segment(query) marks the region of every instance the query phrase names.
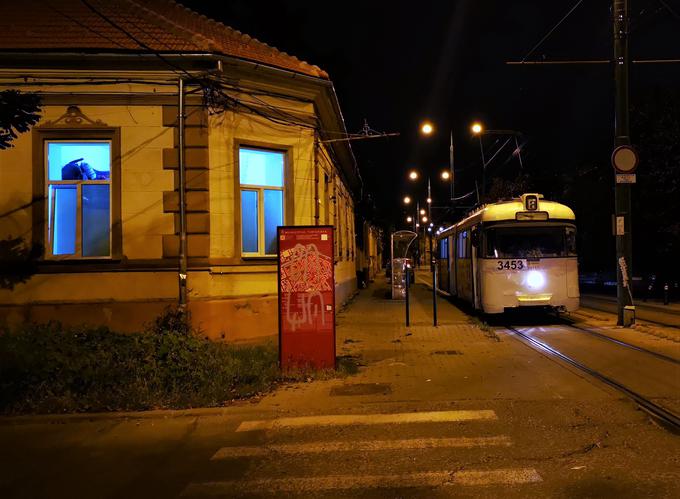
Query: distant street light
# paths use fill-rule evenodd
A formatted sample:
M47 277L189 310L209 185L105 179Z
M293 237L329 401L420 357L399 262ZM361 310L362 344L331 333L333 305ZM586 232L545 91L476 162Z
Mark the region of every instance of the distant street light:
M478 135L483 131L483 127L481 123L477 122L476 122L472 124L471 129L473 134Z
M412 170L409 174L409 178L412 180L416 180L418 177L418 173L414 170Z
M449 180L451 176L449 171L445 171L447 170L441 172L441 178L444 180Z
M422 218L422 222L425 223L429 220L428 219L427 216L423 216Z
M427 121L421 125L421 132L425 135L430 135L434 132L434 128L431 122Z
M425 209L420 209L420 215L425 215L426 213Z
M429 205L430 204L432 203L432 200L429 196L426 201Z
M407 220L408 223L411 223L413 220L414 219L410 216L408 216L406 220Z
M403 200L404 204L410 204L411 200L412 199L408 196L405 196Z

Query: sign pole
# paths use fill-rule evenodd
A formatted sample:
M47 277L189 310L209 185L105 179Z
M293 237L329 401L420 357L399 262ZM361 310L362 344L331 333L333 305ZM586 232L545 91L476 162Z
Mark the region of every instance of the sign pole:
M410 325L410 313L409 296L410 276L409 278L410 270L407 264L406 266L405 293L405 308L406 326L409 327ZM393 272L394 275L394 269Z
M437 266L434 262L433 267L433 286L432 290L433 294L433 326L438 326L437 311ZM431 261L435 262L434 258Z
M629 62L628 51L628 14L629 0L613 0L613 19L615 96L615 143L616 147L630 144L629 128L628 83L628 66ZM619 221L622 216L623 224L623 235L617 231L616 237L617 283L617 304L618 326L624 325L624 307L632 304L632 293L631 289L633 272L632 261L632 239L631 184L616 182L615 187L615 215ZM625 282L622 272L625 267L632 280Z

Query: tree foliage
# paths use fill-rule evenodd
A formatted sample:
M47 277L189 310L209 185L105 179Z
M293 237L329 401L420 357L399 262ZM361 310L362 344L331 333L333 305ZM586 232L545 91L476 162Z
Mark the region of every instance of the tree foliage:
M0 92L0 150L6 149L13 146L12 141L16 139L19 133L23 133L27 131L38 122L41 116L41 99L36 93L25 93L15 90L5 90Z

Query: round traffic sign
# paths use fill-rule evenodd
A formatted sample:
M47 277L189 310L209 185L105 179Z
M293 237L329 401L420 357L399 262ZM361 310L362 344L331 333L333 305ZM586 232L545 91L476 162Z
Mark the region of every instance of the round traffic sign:
M639 159L638 155L632 146L627 145L623 145L614 149L611 159L612 164L614 168L618 173L627 174L634 173L638 165Z

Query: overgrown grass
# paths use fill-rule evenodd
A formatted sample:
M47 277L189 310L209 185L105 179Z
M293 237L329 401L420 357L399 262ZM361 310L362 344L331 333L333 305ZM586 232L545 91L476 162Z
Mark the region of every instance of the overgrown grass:
M494 341L499 342L502 340L496 333L494 329L488 324L482 320L477 317L473 316L469 318L469 322L474 325L483 332L484 336Z
M120 334L103 327L64 327L58 323L26 326L17 330L0 332L0 413L35 413L86 412L222 406L233 399L246 397L270 390L277 382L316 378L319 374L311 371L282 375L277 366L277 350L275 345L238 346L208 341L190 328L180 313L168 310L141 334Z

